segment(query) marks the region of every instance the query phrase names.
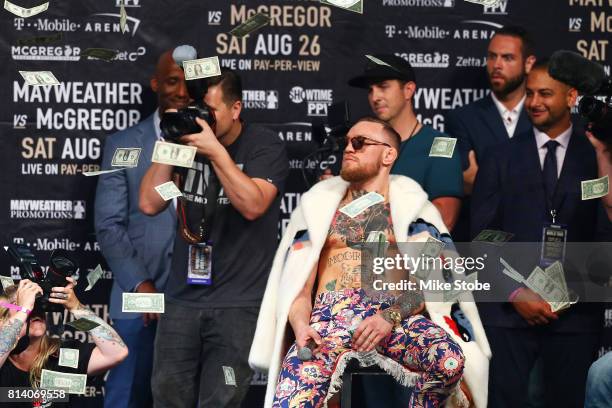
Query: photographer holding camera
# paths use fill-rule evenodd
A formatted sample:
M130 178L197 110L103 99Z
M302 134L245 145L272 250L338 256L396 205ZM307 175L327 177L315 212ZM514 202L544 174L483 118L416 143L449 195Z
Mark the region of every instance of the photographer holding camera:
M27 279L22 279L17 286L9 286L5 291L5 296L0 297L0 387L40 387L41 373L43 369L66 373L94 375L100 374L117 365L127 357L128 349L119 336L108 324L88 308L80 303L73 290L76 282L72 277L66 277L67 285L63 287L52 287L48 297L48 302L64 306L76 319L85 318L100 325L89 331L94 344L84 343L77 341L65 341L47 336L46 313L37 297L44 294L41 286ZM62 348L78 349L78 367L74 368L59 365L59 353ZM63 403L43 401L41 407L70 407L70 403ZM3 407L32 407L32 402L26 403L3 403Z
M155 343L152 387L155 406L164 408L204 406L217 407L238 407L247 390L252 376L247 359L255 329L258 312L277 243L279 206L289 168L284 142L274 132L240 121L242 89L240 77L231 70L223 69L220 75L208 79L207 86L197 95L192 93L192 81L187 81L190 94L201 109L209 111L206 122L197 114L191 121L187 115L181 116L185 110L164 115L161 126L167 139L198 148L193 167L186 169L153 162L143 179L140 189L140 208L145 214L155 215L168 206L153 187L173 180L184 194L178 201L179 232L175 240L170 277L167 284L165 313L160 317ZM183 133L167 132L164 123L167 118L180 116L186 125L173 128ZM198 124L202 131L189 134L184 130Z

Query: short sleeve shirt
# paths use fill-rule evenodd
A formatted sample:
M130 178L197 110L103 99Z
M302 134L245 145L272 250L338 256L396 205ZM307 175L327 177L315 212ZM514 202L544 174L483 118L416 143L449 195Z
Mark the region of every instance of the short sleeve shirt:
M451 158L429 157L429 153L433 142L436 137L450 137L429 126L423 126L420 131L401 143L400 154L392 169L392 173L409 177L418 182L428 195L429 200L441 197L454 197L461 198L463 194L463 179L459 149L456 147Z
M92 352L96 344L86 343L82 343L76 340L70 340L68 341L62 341L60 348L71 348L79 350L79 359L77 368L59 366L59 351L55 354L50 356L44 369L61 372L76 374L87 374L87 369ZM0 387L8 387L12 388L19 387L31 387L29 376L29 372L23 371L18 368L7 358L4 364L0 369ZM31 408L35 407L46 408L70 408L70 402L49 402L43 401L38 405L34 405L38 403L1 403L2 408ZM74 399L75 395L69 395L70 400Z
M176 236L170 276L165 292L168 301L190 307L208 308L213 307L259 307L278 242L278 224L280 212L280 203L289 169L289 165L284 142L273 131L260 126L245 124L238 139L226 148L234 163L248 176L265 180L273 184L278 190L277 196L264 214L254 221L247 220L232 206L223 189L219 193L213 218L210 239L212 243L212 284L208 286L187 283L189 243L184 240L180 233ZM192 232L198 232L204 212L210 165L197 156L193 167L187 171L181 187L186 203L186 215Z

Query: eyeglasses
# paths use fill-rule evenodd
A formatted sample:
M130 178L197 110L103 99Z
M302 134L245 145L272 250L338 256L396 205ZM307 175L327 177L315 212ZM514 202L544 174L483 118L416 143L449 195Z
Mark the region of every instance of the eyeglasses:
M348 143L350 143L355 151L357 151L361 150L364 146L371 145L383 145L389 147L393 147L387 143L382 142L363 136L357 136L346 140L348 145ZM365 142L368 141L370 142Z

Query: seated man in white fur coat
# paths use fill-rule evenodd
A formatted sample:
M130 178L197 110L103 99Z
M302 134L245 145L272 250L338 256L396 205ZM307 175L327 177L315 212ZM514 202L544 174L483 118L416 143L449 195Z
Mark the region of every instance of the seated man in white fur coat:
M453 245L439 213L416 182L404 176L390 176L390 170L399 153L400 135L384 122L373 118L363 118L350 129L344 154L341 175L321 182L303 195L277 251L262 304L249 362L254 369L267 370L269 377L264 407L323 407L337 388L332 378L344 355L351 352L355 355L374 350L396 362L403 372L401 382L415 386L408 407L486 406L490 350L474 303L465 297L459 303L473 333L468 342L444 321L451 312L452 303L432 302L413 296L399 296L395 302L376 301L366 295L360 283L360 251L351 247L348 243L365 242L371 233L383 235L384 242L404 242L416 234L424 234ZM313 349L311 359L303 362L297 351L308 345ZM289 321L296 340L287 351L286 325Z

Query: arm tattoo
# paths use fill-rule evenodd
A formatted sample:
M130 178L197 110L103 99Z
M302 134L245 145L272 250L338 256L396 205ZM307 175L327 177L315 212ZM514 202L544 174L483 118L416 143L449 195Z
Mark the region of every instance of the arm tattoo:
M400 313L403 320L411 316L415 310L417 310L424 301L424 299L421 291L413 290L408 290L403 293L397 298L395 303L390 307Z
M0 355L3 355L11 351L14 347L19 337L20 331L24 324L24 322L18 319L8 320L2 326L0 332Z
M104 320L100 318L91 310L82 304L80 307L73 312L74 316L78 318L85 318L89 320L94 321L100 325L90 331L91 335L99 339L115 343L122 347L127 347L120 337L112 327L107 324Z

